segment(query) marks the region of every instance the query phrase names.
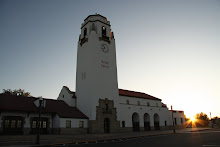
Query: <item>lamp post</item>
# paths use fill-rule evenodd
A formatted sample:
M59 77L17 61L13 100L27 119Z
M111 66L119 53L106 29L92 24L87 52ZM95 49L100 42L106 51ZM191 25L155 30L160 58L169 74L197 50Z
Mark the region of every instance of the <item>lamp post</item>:
M39 110L39 114L37 126L37 135L36 144L40 144L40 130L41 116L41 112L42 108L44 105L43 101L44 102L43 98L38 98L40 99L36 100L38 102L35 102L35 104L38 108Z
M173 115L172 104L171 106L172 116L173 128L173 133L177 133L175 131L175 127Z

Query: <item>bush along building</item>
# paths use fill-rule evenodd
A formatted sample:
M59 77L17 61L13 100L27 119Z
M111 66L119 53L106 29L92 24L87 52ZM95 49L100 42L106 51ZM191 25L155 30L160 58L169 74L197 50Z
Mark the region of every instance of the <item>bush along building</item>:
M93 133L109 133L122 132L141 131L160 130L171 129L174 121L175 127L176 129L185 127L185 117L183 111L170 111L165 104L162 103L161 99L155 97L144 93L128 90L118 88L116 54L115 40L110 23L107 18L98 14L93 15L89 15L84 21L81 26L81 32L78 43L76 78L76 92L70 91L68 87L63 86L57 100L42 98L45 100L46 104L41 113L40 129L42 134L70 134ZM0 134L35 134L37 128L39 111L34 102L39 98L7 95L1 94L0 97Z

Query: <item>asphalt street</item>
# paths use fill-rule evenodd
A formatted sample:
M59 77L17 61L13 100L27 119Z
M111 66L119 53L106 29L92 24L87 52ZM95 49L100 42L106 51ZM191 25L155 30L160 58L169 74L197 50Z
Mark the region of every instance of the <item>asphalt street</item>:
M216 130L214 131L206 131L194 132L178 134L170 134L154 136L150 136L137 138L121 139L113 140L104 140L97 142L89 142L85 143L71 144L61 145L63 146L74 147L78 146L82 147L86 146L87 147L104 147L102 146L108 147L112 146L117 147L123 147L121 146L132 147L159 147L163 146L165 147L169 146L170 147L215 147L219 146L220 147L220 130Z

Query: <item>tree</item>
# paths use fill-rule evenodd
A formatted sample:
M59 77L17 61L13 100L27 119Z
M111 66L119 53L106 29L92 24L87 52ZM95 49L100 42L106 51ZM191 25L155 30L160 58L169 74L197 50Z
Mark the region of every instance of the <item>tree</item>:
M16 90L16 89L12 91L11 89L3 89L2 95L3 94L10 95L23 96L30 97L30 95L31 97L30 92L25 92L24 90L20 89Z
M209 119L207 115L208 114L206 114L202 112L201 113L197 113L195 117L197 119L196 124L198 126L203 127L207 127L209 123Z
M216 117L212 118L212 123L216 125L220 126L220 118L218 116L214 116Z

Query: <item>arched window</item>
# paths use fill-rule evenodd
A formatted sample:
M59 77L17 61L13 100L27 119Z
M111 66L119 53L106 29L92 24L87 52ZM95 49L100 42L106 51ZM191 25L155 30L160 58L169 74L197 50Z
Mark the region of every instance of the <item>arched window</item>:
M92 30L96 31L94 22L92 25Z
M102 35L105 36L106 36L106 29L103 25L102 27Z
M105 110L108 110L108 104L105 104Z
M145 113L144 116L144 130L147 131L151 130L150 123L150 115L147 113Z
M140 101L139 102L138 100L137 105L140 105Z
M154 115L154 129L156 130L160 130L160 121L159 116L156 112Z
M84 31L84 38L87 34L87 28L85 28Z
M126 100L126 104L129 104L129 100Z
M138 113L134 112L136 113L133 113L132 117L133 131L140 131L139 121L140 121Z

